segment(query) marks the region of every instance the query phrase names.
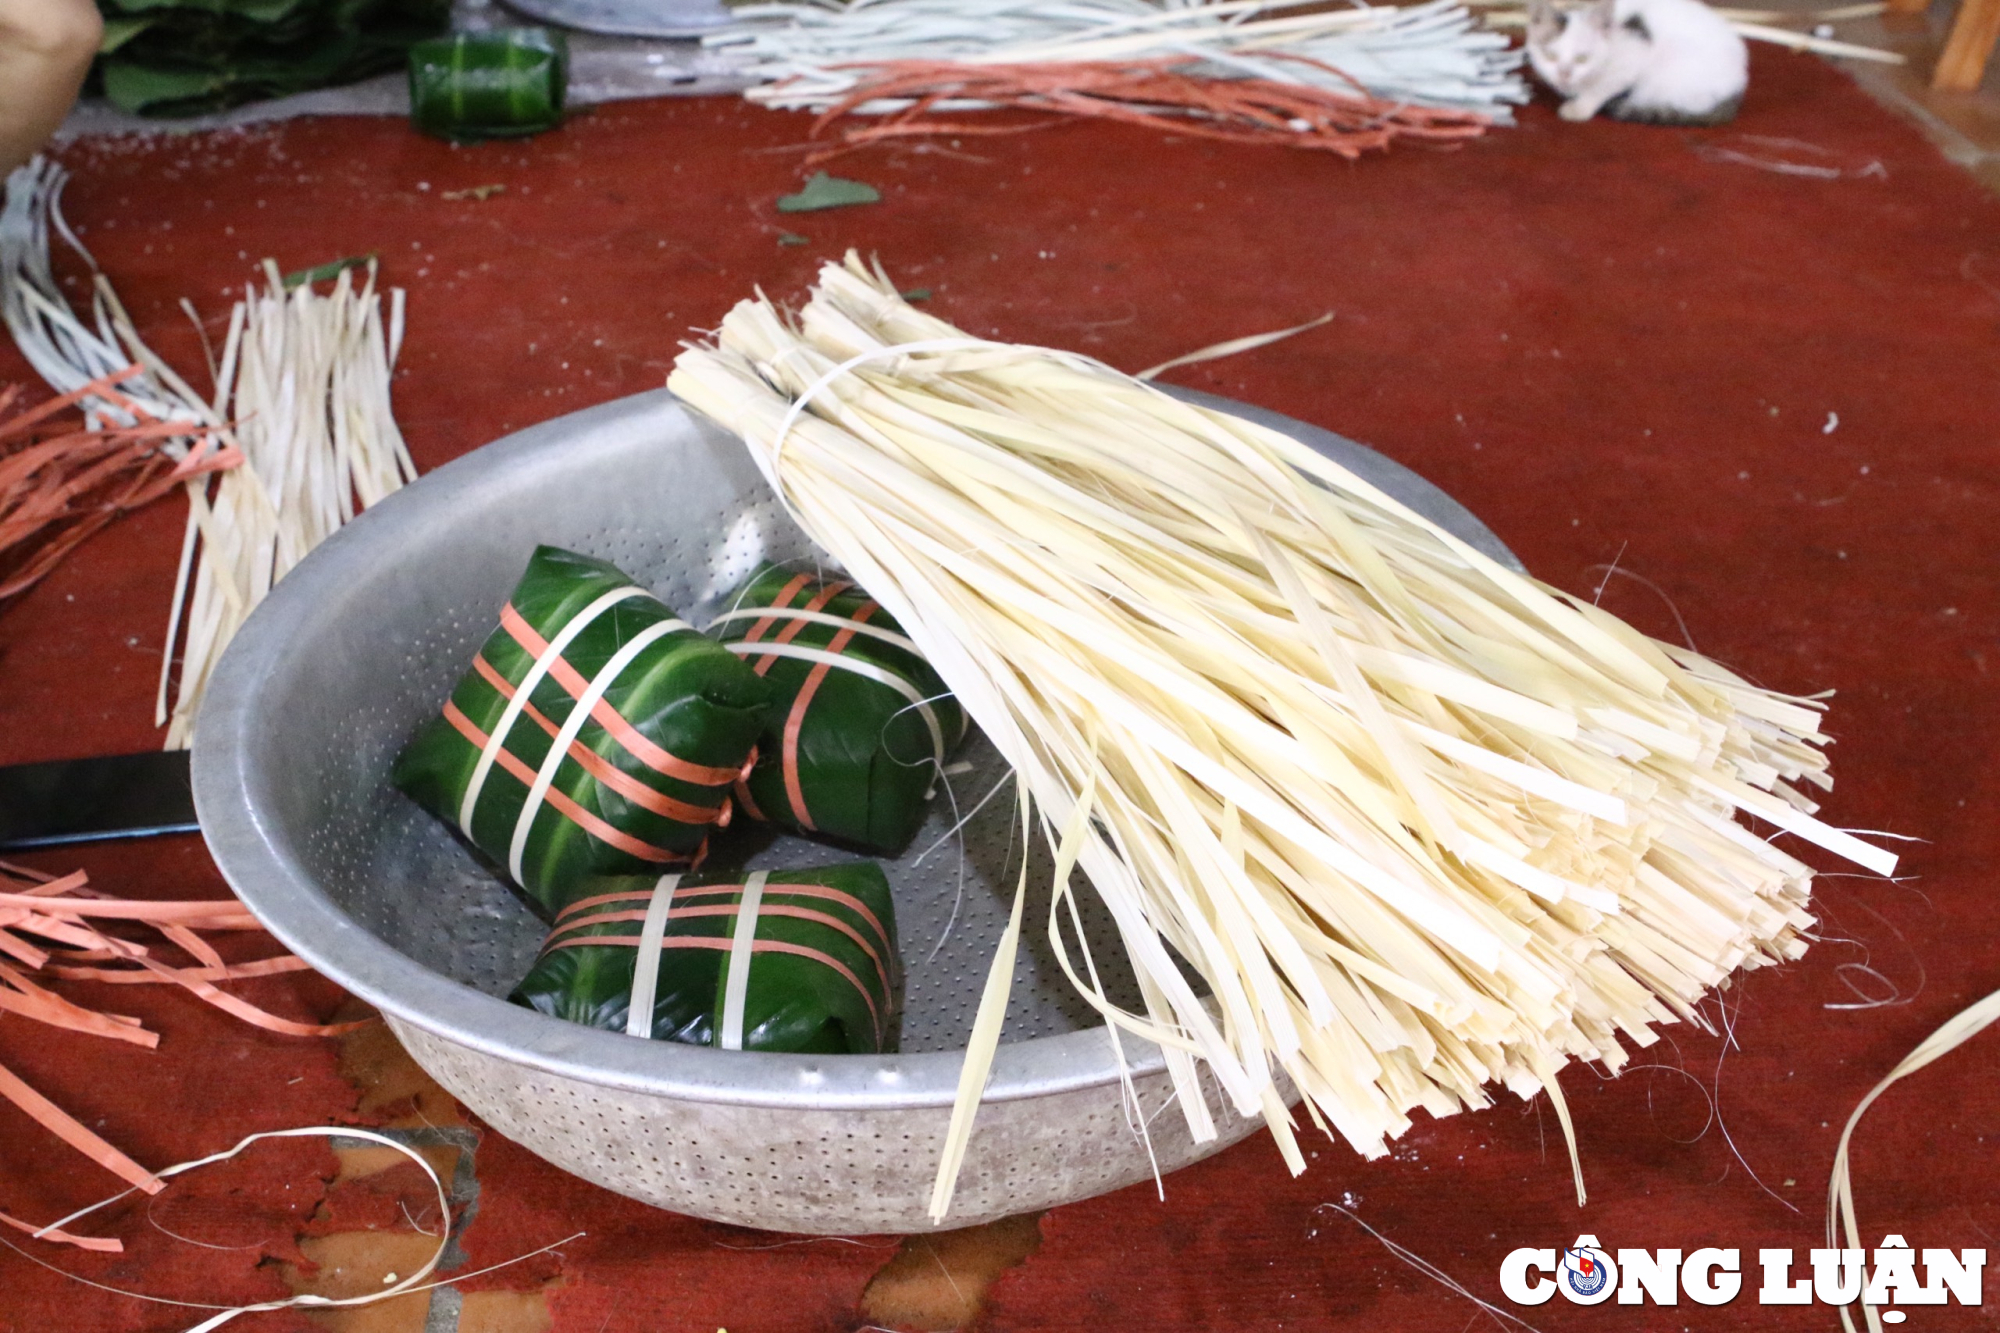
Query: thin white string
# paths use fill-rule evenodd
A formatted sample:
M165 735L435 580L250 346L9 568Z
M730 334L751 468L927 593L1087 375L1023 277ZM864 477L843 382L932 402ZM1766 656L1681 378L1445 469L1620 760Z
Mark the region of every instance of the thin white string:
M257 1142L268 1139L321 1136L364 1140L394 1149L420 1166L433 1185L442 1215L449 1217L449 1200L444 1184L429 1161L411 1147L385 1135L358 1128L314 1126L251 1134L229 1149L163 1169L155 1174L163 1179L235 1157ZM409 1292L435 1269L448 1243L441 1234L437 1249L421 1267L399 1283L361 1297L335 1299L307 1294L282 1301L235 1307L165 1299L115 1288L104 1289L151 1302L221 1312L188 1332L205 1333L243 1313L307 1305L323 1307L367 1304ZM38 1239L130 1195L135 1191L128 1189L73 1213L33 1233ZM42 1265L92 1286L102 1286L49 1264Z
M85 1286L148 1303L217 1312L187 1333L208 1333L242 1314L296 1307L324 1308L365 1305L463 1282L556 1249L588 1234L582 1230L524 1254L440 1281L423 1282L442 1257L449 1240L449 1201L442 1182L429 1162L410 1146L369 1130L345 1126L314 1126L252 1134L227 1150L157 1171L159 1178L170 1178L197 1168L233 1158L258 1141L275 1138L326 1136L330 1138L367 1140L396 1150L422 1168L433 1184L446 1225L440 1228L438 1249L423 1267L397 1283L357 1297L335 1299L308 1293L285 1300L233 1307L161 1297L98 1282L57 1266L0 1237L0 1244L40 1267ZM38 1238L121 1200L137 1191L128 1189L70 1214L32 1234Z
M851 657L793 643L784 644L738 641L724 644L729 650L743 656L774 656L814 662L859 675L889 687L901 694L918 713L931 736L935 762L941 767L947 749L941 724L928 697L916 686L899 675L875 664Z
M1504 1320L1532 1333L1538 1333L1534 1326L1505 1310L1477 1296L1447 1272L1377 1230L1352 1210L1339 1204L1329 1202L1318 1205L1314 1211L1331 1211L1343 1215L1378 1241L1394 1256L1447 1289L1473 1303L1499 1323Z
M789 619L843 629L888 643L916 655L921 655L913 641L898 632L867 623L836 615L797 608L781 608L765 606L753 606L733 610L714 617L705 628L711 631L726 621L763 618Z

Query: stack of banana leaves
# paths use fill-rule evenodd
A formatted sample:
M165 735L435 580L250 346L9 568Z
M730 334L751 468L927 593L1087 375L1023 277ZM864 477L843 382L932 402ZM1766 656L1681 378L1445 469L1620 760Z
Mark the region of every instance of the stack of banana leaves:
M105 34L96 74L105 97L124 110L150 116L187 116L354 81L403 66L410 45L447 29L451 0L97 0L105 18Z

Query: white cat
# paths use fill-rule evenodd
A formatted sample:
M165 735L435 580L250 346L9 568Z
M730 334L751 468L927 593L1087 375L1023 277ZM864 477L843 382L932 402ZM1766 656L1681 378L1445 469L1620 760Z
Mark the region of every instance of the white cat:
M1743 39L1701 0L1597 0L1566 6L1551 0L1530 0L1527 50L1535 71L1564 100L1559 113L1567 120L1584 122L1601 111L1611 118L1665 124L1716 125L1733 119L1747 86L1747 52Z

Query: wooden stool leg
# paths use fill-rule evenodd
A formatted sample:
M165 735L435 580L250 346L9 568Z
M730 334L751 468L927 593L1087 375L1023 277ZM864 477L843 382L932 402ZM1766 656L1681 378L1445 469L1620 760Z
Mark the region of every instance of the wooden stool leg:
M1947 42L1934 70L1932 87L1939 90L1968 91L1978 88L2000 33L2000 0L1961 0L1961 5L1951 28Z

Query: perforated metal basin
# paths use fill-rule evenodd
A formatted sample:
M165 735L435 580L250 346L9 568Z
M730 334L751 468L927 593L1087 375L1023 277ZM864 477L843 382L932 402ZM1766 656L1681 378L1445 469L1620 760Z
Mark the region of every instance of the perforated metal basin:
M965 823L961 842L946 832L1005 775L997 755L976 736L909 854L889 866L908 972L901 1054L873 1057L781 1056L657 1043L564 1023L503 1002L542 941L543 927L448 831L387 785L392 757L465 669L537 542L557 544L613 561L696 623L763 558L812 561L815 552L768 493L742 445L658 390L574 414L510 436L434 472L358 519L299 565L250 619L220 664L195 732L194 788L205 837L232 888L285 945L381 1012L417 1061L492 1127L567 1170L623 1194L676 1211L776 1231L853 1234L928 1230L927 1203L974 1011L1018 867L1009 801L995 798ZM1122 1097L1112 1042L1056 968L1045 941L1047 853L1031 847L1044 897L1032 903L1006 1028L948 1225L964 1225L1089 1197L1147 1177L1153 1168ZM1270 413L1204 400L1295 434L1495 555L1512 560L1491 533L1439 490L1361 446ZM1221 1138L1197 1146L1175 1112L1154 1116L1170 1094L1157 1049L1127 1040L1124 1048L1160 1170L1172 1171L1253 1131L1209 1090ZM722 855L772 869L846 859L823 846L736 829ZM1123 958L1101 915L1086 924L1100 961Z

